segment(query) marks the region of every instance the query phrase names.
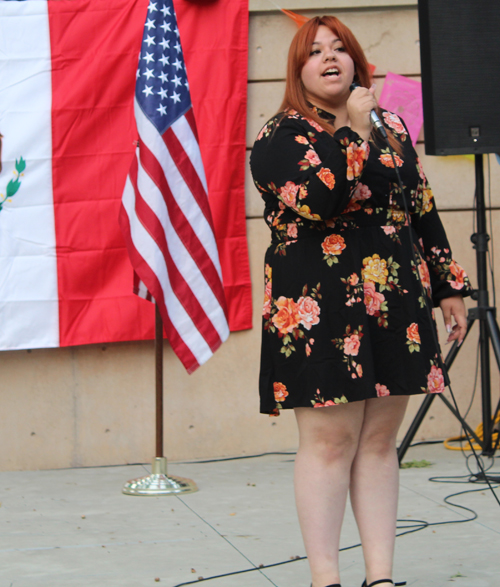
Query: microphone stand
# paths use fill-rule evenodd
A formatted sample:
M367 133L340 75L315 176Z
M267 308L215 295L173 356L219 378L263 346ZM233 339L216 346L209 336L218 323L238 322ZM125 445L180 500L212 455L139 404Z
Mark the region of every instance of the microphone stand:
M476 232L470 237L476 251L477 275L478 289L474 291L472 298L477 301L477 307L470 309L468 313L466 338L474 323L479 320L479 339L483 433L482 440L462 417L454 406L443 394L430 394L425 397L401 444L398 449L398 458L401 463L419 427L436 396L440 398L459 421L469 437L481 447L481 455L492 457L499 445L493 446L494 422L492 418L491 401L490 343L500 371L500 332L496 318L496 308L489 305L489 300L487 270L487 259L489 235L487 234L486 213L484 194L484 179L483 154L475 154L476 204ZM444 362L447 370L451 367L459 351L458 342L455 341ZM500 409L500 400L494 412L495 416Z

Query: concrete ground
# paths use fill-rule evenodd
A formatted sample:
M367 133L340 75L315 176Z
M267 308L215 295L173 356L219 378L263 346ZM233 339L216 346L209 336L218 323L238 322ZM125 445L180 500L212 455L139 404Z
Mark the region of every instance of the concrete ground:
M0 473L0 587L147 587L159 584L168 587L200 583L199 577L207 578L305 556L297 523L292 490L293 454L206 463L170 464L169 474L193 478L200 488L200 492L180 497L132 497L121 494L123 482L147 474L151 467L139 465L113 467ZM479 518L465 523L430 526L397 539L395 580L407 580L408 586L429 587L498 587L500 583L500 509L487 487L481 486L479 491L455 497L452 501L475 510ZM401 470L400 526L411 524L411 520L423 520L430 523L467 519L471 513L445 504L443 498L455 492L478 489L477 485L436 483L428 481L431 476L468 475L462 453L445 450L442 445L420 445L409 450L404 461L427 459L431 467ZM296 560L287 564L201 582L208 587L310 587L307 560ZM341 553L342 587L359 587L363 579L362 553L359 547ZM357 544L358 536L352 514L348 508L343 530L342 547ZM498 457L492 469L500 470Z

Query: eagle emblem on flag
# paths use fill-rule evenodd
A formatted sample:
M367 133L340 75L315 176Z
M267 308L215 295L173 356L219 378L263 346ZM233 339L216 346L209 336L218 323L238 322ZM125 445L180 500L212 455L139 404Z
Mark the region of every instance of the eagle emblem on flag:
M18 191L21 185L21 178L26 167L26 163L22 156L21 156L19 160L16 159L14 173L15 177L9 181L7 185L4 193L0 193L0 212L3 208L4 203L15 195ZM0 132L0 174L2 170L2 142L3 136Z

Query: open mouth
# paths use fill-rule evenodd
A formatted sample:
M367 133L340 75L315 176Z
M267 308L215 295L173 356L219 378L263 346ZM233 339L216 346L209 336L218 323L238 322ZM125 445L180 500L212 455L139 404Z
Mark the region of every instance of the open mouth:
M322 75L324 77L338 76L339 74L339 72L337 68L329 68L329 69L325 71Z

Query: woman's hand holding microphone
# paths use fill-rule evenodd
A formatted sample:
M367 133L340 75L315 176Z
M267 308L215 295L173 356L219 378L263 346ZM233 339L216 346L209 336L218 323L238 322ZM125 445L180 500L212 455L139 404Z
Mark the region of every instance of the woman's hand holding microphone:
M359 86L353 89L347 101L346 105L350 122L350 126L352 130L358 133L363 140L368 141L372 128L372 123L370 119L370 112L378 106L374 96L375 88L375 83L369 89Z

